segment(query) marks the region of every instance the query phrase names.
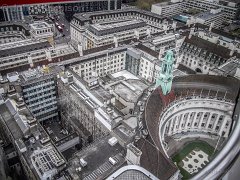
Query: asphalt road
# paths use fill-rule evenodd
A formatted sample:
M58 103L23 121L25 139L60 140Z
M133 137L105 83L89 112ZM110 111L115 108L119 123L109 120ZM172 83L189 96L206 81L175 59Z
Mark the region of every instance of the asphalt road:
M56 27L57 35L54 39L55 39L55 43L57 44L66 43L70 41L70 22L67 21L64 15L65 14L60 14L59 16L59 20L55 20L54 23L58 22L60 25L64 24L63 30L62 32L58 31L58 30ZM64 37L62 36L65 35Z

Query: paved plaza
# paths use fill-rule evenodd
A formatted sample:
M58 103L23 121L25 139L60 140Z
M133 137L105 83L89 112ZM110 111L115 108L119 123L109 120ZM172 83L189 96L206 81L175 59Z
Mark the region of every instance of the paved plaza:
M192 174L196 173L204 167L208 162L208 154L207 154L201 150L197 148L196 148L193 150L182 160L183 164L183 169L185 169L188 173Z

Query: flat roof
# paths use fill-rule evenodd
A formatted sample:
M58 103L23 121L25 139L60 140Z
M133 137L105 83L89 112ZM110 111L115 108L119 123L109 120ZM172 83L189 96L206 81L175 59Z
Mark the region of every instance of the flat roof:
M98 36L108 35L111 34L124 31L138 28L142 27L147 26L146 22L145 22L141 20L125 20L127 21L122 21L118 22L103 24L91 24L88 29L89 31Z

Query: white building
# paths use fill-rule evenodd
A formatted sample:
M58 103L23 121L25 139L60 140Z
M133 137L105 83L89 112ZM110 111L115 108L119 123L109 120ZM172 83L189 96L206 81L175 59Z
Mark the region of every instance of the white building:
M211 28L219 28L223 26L223 21L224 23L226 19L225 17L225 13L220 10L222 9L211 9L210 11L202 12L194 16L191 16L187 21L187 23L188 25L198 23L203 24L209 26L211 26Z
M82 35L85 48L83 49L88 49L113 43L117 44L115 45L117 46L118 41L123 41L136 38L136 39L140 39L139 38L147 35L147 29L149 28L145 22L141 20L125 20L127 21L114 22L106 24L104 24L106 23L89 25L89 26Z
M202 11L209 11L212 9L222 9L222 12L225 13L225 18L228 20L232 20L235 18L238 8L239 3L231 1L208 0L207 0L171 0L170 4L165 2L161 3L152 5L152 9L151 11L157 14L162 15L166 17L171 17L171 16L179 14L183 12L184 10L193 9L193 8Z
M172 23L170 24L169 20L158 15L150 12L137 9L134 9L129 8L125 9L116 11L101 12L89 13L83 13L75 14L72 21L71 22L70 30L71 34L71 41L77 45L78 43L82 43L84 41L82 33L83 34L90 24L92 24L89 26L94 26L94 24L102 24L115 23L119 23L123 22L124 25L127 22L131 23L129 24L135 23L138 21L143 21L141 24L144 22L148 25L148 31L144 30L144 33L148 35L154 33L166 31L170 29L175 29L176 27L176 23ZM135 33L127 32L125 33L130 33L124 35L125 40L130 38L131 37L137 37L141 32ZM136 30L139 27L135 27ZM120 23L119 26L121 26Z
M55 29L53 24L48 24L47 22L41 21L37 21L32 24L30 24L30 31L32 38L37 39L49 39L47 40L52 41L53 39L54 29Z

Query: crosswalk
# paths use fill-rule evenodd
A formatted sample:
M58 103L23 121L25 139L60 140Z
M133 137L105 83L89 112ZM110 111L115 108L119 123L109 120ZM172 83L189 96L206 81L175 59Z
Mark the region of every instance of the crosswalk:
M108 161L105 162L105 163L101 165L98 169L95 170L90 174L83 179L84 180L94 180L96 179L107 171L113 167L113 165ZM120 162L121 158L120 154L118 154L112 158L117 162L116 164Z

